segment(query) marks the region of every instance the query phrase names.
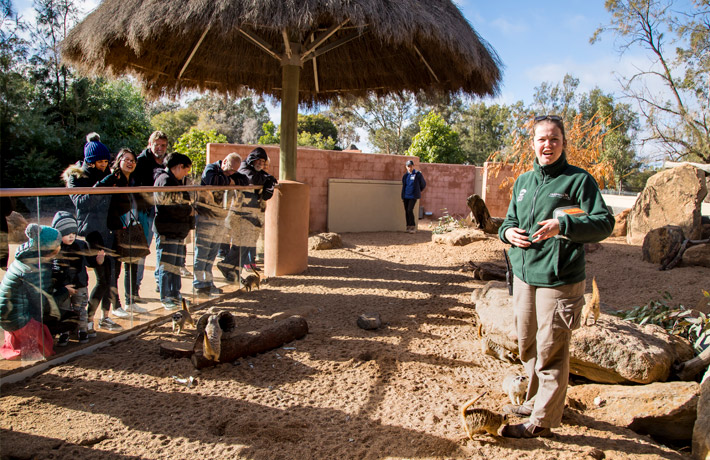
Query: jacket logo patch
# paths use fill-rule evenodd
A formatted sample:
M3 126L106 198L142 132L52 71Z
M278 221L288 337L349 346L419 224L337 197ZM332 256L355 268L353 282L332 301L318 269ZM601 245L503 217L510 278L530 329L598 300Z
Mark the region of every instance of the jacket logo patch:
M518 201L516 202L520 202L522 201L524 197L527 192L527 190L526 189L522 189L519 193L516 200Z
M548 197L553 198L563 199L566 200L570 200L570 196L568 194L564 193L559 193L553 192L549 194Z

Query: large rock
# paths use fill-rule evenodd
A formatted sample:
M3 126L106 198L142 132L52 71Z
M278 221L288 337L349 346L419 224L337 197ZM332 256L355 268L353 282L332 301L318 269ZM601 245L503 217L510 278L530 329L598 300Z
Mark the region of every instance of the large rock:
M455 229L454 231L438 234L432 234L432 240L434 243L450 245L451 246L464 246L474 242L490 238L484 231L476 229Z
M682 264L685 266L699 266L710 267L710 244L700 244L702 245L692 246L685 251L682 257Z
M642 260L650 263L663 265L671 261L679 251L685 238L681 226L670 226L670 225L652 229L644 236L642 247Z
M693 430L692 447L693 457L698 460L710 460L710 368L707 369L701 384L700 394L697 409L697 419Z
M471 300L473 302L485 335L493 341L507 349L516 353L518 352L517 337L517 333L515 329L512 298L508 293L507 287L505 282L495 281L491 281L482 288L474 290Z
M628 428L636 432L671 441L691 440L697 415L701 412L698 404L700 388L697 382L658 382L647 385L638 386L604 385L593 384L568 387L567 398L569 406L583 411L589 417L615 425Z
M337 249L342 248L342 241L340 235L336 233L331 232L329 233L322 233L309 237L308 240L309 250L320 250Z
M641 326L614 316L602 313L596 325L583 327L574 331L570 346L570 372L600 383L637 383L644 384L667 380L674 362L690 359L693 353L689 345L668 334L661 327L653 325Z
M699 239L701 235L701 204L707 193L707 187L704 172L690 165L685 165L662 171L651 177L647 182L646 186L635 202L628 217L627 240L628 244L641 244L645 236L650 230L668 225L677 225L681 227L687 238L694 239Z
M613 316L602 314L596 325L581 328L574 331L570 346L570 368L572 373L600 383L639 383L644 384L666 380L670 373L672 364L677 361L684 361L691 358L693 353L688 343L667 334L662 328L652 325L640 326ZM514 326L512 299L508 294L505 283L494 281L473 292L472 299L480 321L486 336L507 349L517 352L517 336Z

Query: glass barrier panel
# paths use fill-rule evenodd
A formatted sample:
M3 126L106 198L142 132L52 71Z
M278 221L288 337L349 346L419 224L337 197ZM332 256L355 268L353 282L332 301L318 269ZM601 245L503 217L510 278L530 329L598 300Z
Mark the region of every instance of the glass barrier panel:
M4 270L0 271L0 345L2 352L2 370L12 369L12 363L43 360L56 354L76 350L150 322L167 320L184 305L190 308L243 287L257 284L262 271L265 205L253 190L231 189L213 189L208 190L168 191L121 193L113 188L69 195L69 188L64 195L10 196L1 194L4 225L0 234L0 261Z

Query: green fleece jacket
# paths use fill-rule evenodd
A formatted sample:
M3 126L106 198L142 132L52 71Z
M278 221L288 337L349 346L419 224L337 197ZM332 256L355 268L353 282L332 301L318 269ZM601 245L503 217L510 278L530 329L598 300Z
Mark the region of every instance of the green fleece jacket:
M598 242L610 236L616 221L604 202L596 182L592 176L583 169L570 165L564 152L559 160L550 165L541 166L535 159L533 170L522 175L514 183L512 196L505 220L499 230L499 237L506 243L505 233L507 229L516 227L526 230L529 237L540 228L539 222L553 217L554 210L561 207L578 206L588 215L563 215L558 218L560 236L531 244L528 248L510 247L509 254L513 273L529 285L544 287L552 287L575 283L586 279L585 266L584 243Z

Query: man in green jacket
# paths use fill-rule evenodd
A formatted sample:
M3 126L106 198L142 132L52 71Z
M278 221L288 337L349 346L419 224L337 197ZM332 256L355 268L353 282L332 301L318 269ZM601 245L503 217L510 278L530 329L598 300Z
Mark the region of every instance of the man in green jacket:
M526 423L505 426L502 434L507 437L526 438L552 436L551 429L560 425L565 401L569 369L569 346L572 330L579 327L584 300L585 272L584 243L601 241L611 234L615 221L604 202L596 182L589 173L568 163L565 152L566 142L563 122L559 116L550 115L535 118L532 141L536 157L533 170L522 175L516 180L506 218L499 230L500 240L513 246L509 252L514 277L513 286L514 315L520 355L529 380L526 402L520 406L512 405L503 409L510 414L530 417Z

